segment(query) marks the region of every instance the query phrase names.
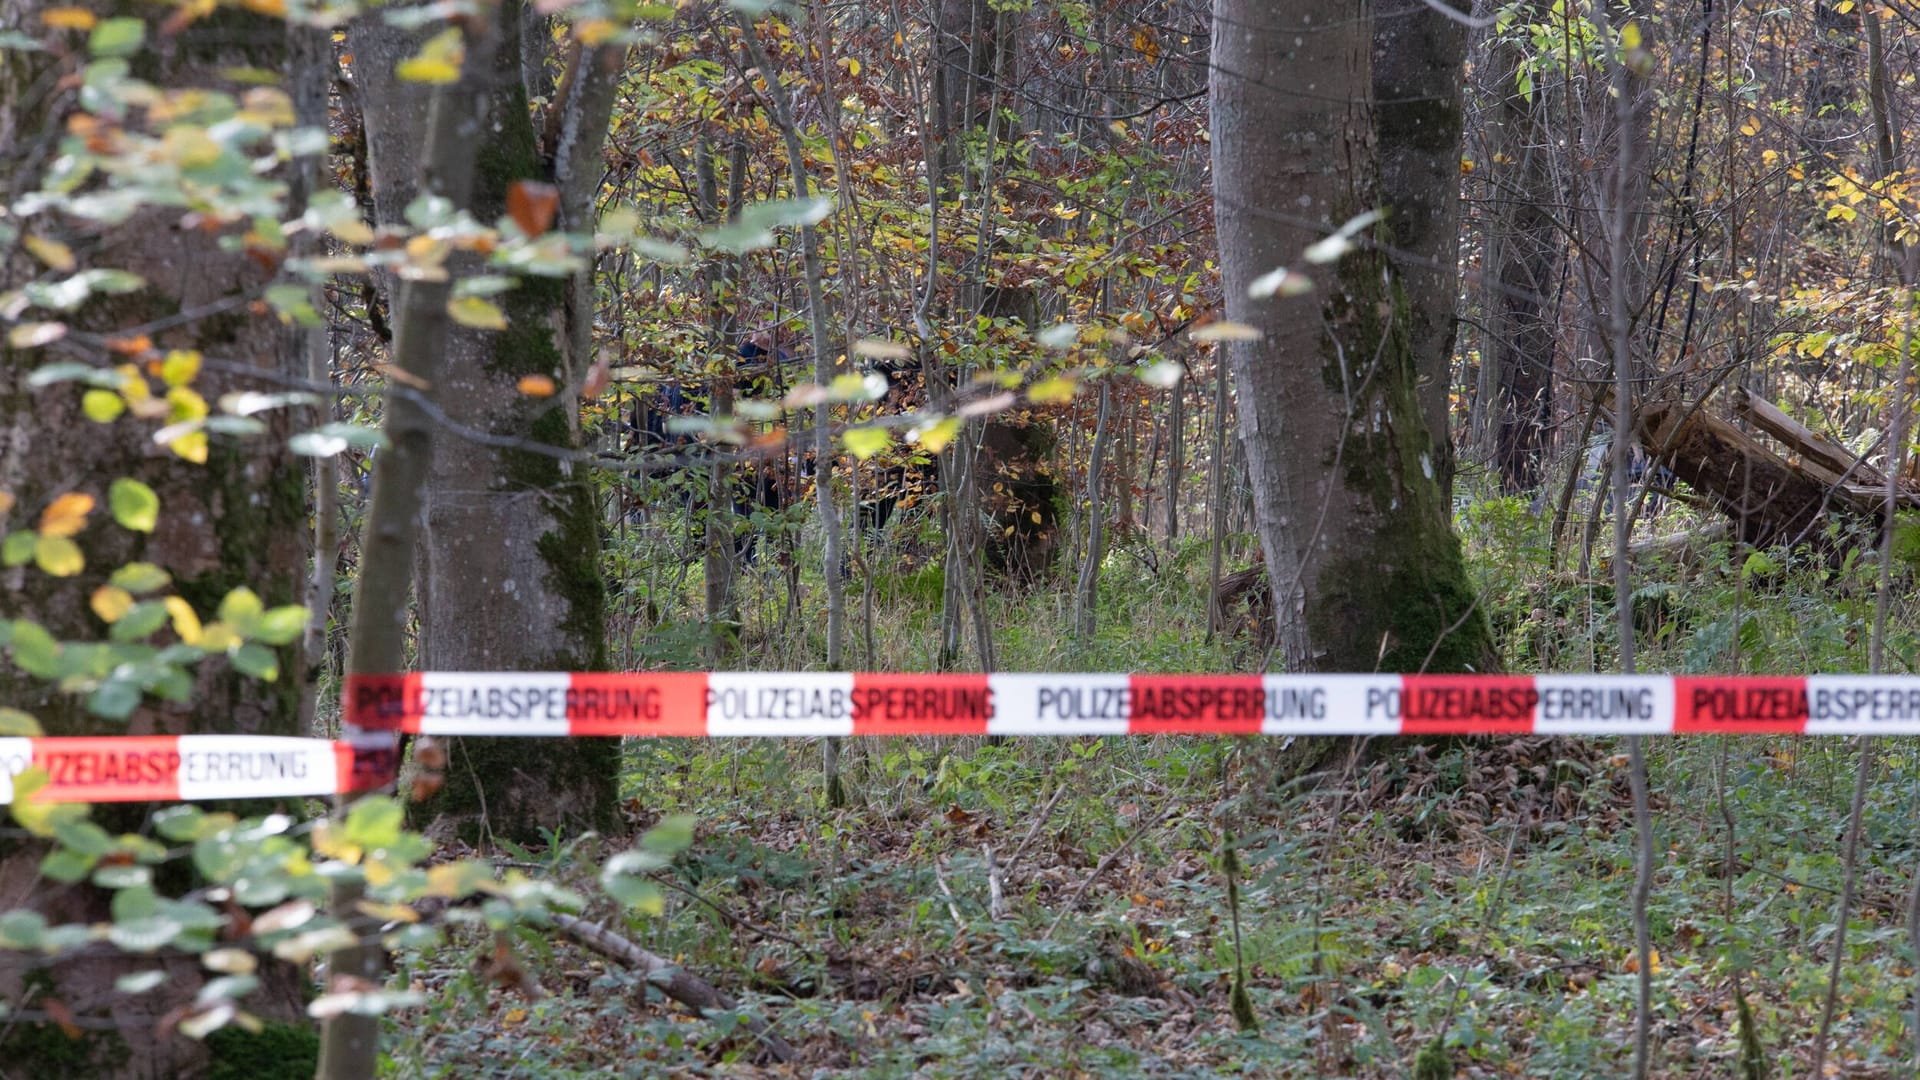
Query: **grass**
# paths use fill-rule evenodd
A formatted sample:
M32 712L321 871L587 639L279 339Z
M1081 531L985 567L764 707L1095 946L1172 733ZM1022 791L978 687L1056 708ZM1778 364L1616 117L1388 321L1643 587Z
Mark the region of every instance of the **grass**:
M1534 744L1478 741L1385 757L1333 782L1281 786L1274 742L1159 738L1027 741L872 739L849 747L850 809L825 809L816 752L808 743L635 741L628 752L627 811L636 830L671 812L697 816L698 838L671 870L666 912L651 919L596 908L641 944L729 988L798 1050L791 1066L760 1065L735 1024L691 1019L619 969L561 939L529 932L516 946L549 995L535 1000L489 984L475 971L494 943L478 930L399 961L430 1003L395 1019L385 1076L1314 1077L1616 1077L1628 1071L1632 1019L1631 822L1623 760L1602 740L1564 767ZM1825 989L1854 749L1841 741L1662 739L1649 744L1659 866L1653 894L1656 1076L1742 1076L1737 973L1769 1076L1803 1075ZM1642 670L1861 670L1870 613L1871 560L1746 559L1721 550L1689 566L1641 569ZM1054 589L998 592L988 601L1003 669L1251 670L1260 656L1246 641L1206 641L1204 543L1157 551L1136 542L1108 556L1095 640L1074 641L1067 602ZM1830 1066L1847 1077L1912 1076L1906 892L1916 870L1920 744L1903 738L1879 744ZM1547 569L1543 541L1523 507L1486 499L1464 519L1475 576L1517 670L1607 668L1615 651L1609 586ZM939 588L917 536L873 559L875 667L928 667L936 647ZM622 592L631 652L698 667L698 566L659 581L636 575ZM785 579L771 556L747 575L742 654L760 667L806 664L803 628L817 626L818 575L802 572L800 615L788 617ZM1240 945L1258 1030L1239 1031L1227 1006L1236 960L1219 855L1230 830L1242 865ZM590 896L601 845L588 838L537 856ZM1913 620L1903 604L1889 650L1904 671L1913 654ZM1006 913L991 914L988 848L1002 871ZM630 566L649 565L640 537Z

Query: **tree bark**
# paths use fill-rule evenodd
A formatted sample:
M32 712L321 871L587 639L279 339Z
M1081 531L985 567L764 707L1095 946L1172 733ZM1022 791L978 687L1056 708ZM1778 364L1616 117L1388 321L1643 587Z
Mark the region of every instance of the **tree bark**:
M1279 649L1289 671L1486 671L1498 660L1468 581L1440 478L1438 452L1420 394L1421 368L1406 297L1382 254L1357 250L1318 274L1318 290L1306 297L1250 300L1248 284L1276 267L1294 264L1304 249L1353 216L1378 205L1378 162L1370 107L1370 21L1352 5L1326 0L1278 9L1249 0L1217 0L1211 89L1216 212L1228 317L1259 329L1259 339L1229 345L1258 530L1273 580Z
M1373 16L1372 89L1379 158L1379 196L1387 211L1387 230L1395 249L1395 269L1406 298L1409 343L1422 380L1416 392L1434 439L1434 469L1443 494L1450 499L1455 457L1450 432L1450 402L1458 293L1459 180L1463 129L1463 72L1468 44L1467 25L1417 0L1399 0Z
M549 455L519 447L481 446L456 438L435 439L424 495L419 581L420 663L425 669L485 671L589 671L605 669L605 588L598 568L601 528L591 476ZM591 289L581 282L528 276L502 298L509 329L497 332L451 327L436 395L450 420L498 436L567 449L580 445L574 397L586 367L585 342L591 319ZM445 785L415 811L470 842L490 837L538 841L546 829L606 829L614 826L620 752L616 739L463 740L450 747ZM578 231L590 231L592 201L620 57L619 50L583 49L568 84L556 91L555 143L540 146L522 83L520 4L503 4L488 102L491 129L481 140L471 208L475 219L491 223L505 214L509 191L518 180L555 184L559 191L559 222ZM353 33L379 221L398 224L409 201L422 128L415 90L393 78L393 62L413 45L386 25L362 20ZM516 388L525 376L548 376L565 392L550 398L528 397Z
M1554 201L1549 130L1544 123L1547 88L1536 83L1529 94L1521 94L1516 83L1523 52L1516 43L1496 42L1493 80L1499 94L1488 139L1504 162L1485 162L1492 179L1485 246L1494 283L1487 291L1488 342L1482 360L1493 368L1491 421L1494 464L1504 491L1511 494L1536 488L1543 482L1546 435L1552 422L1555 328L1544 298L1554 293L1565 243L1551 214L1544 208Z
M229 391L279 389L275 380L306 375L305 358L276 319L248 315L245 303L275 278L261 263L219 247L220 236L241 232L226 224L214 231L182 227L179 207L148 207L119 223L48 211L10 219L30 235L66 243L89 269L125 269L146 283L124 295L97 296L58 317L71 331L55 349L19 349L0 336L0 489L14 498L0 514L0 535L31 527L52 499L74 491L95 497L97 509L78 537L87 566L74 577L50 577L32 565L0 570L0 618L30 620L62 642L97 642L107 637L87 600L115 568L133 560L152 562L172 575L169 589L209 620L227 591L244 584L270 606L304 603L307 462L287 450L287 439L307 417L292 409L263 412L267 432L242 439L212 434L205 464L193 464L151 440L160 422L125 416L104 425L83 416L78 383L30 387L29 374L47 362L76 359L101 365L126 361L84 342L149 329L155 349L199 349L207 363L191 387L210 403ZM207 977L191 955L132 956L90 951L53 962L29 952L0 952L0 1000L30 1009L55 999L82 1020L109 1019L114 1027L70 1038L56 1025L22 1019L0 1031L0 1061L20 1075L160 1078L194 1074L208 1063L207 1045L172 1031ZM27 676L9 662L0 665L0 702L35 716L49 736L232 733L302 735L298 648L276 650L282 675L273 683L242 675L217 655L198 663L185 701L146 696L123 718L89 712L87 694ZM70 120L85 112L70 57L8 48L0 60L0 145L8 148L0 177L0 202L10 205L42 183ZM279 21L233 10L182 29L163 50L148 48L135 58L142 79L166 91L201 89L238 98L248 87L223 75L236 68L286 70L289 26ZM88 884L57 886L39 873L42 844L0 840L0 910L32 909L54 924L107 922L109 893ZM303 1026L304 977L296 967L270 962L261 968L261 988L239 1004L281 1031L286 1020ZM145 482L160 498L158 526L151 534L121 529L107 512L109 482L121 476ZM0 257L0 296L49 273L12 243ZM0 0L0 25L39 35L49 5L35 0ZM144 831L150 806L96 806L91 819L112 833ZM158 969L167 979L146 995L119 994L117 976ZM146 32L151 42L167 12L155 11ZM127 126L158 131L135 115ZM144 13L110 5L113 14Z

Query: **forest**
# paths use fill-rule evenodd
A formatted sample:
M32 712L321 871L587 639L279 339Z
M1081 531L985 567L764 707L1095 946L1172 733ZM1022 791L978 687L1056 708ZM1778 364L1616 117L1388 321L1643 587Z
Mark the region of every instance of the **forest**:
M0 0L0 883L0 1078L829 1077L1914 1077L1920 1069L1920 464L1913 421L1920 249L1920 11L1914 0L175 0Z

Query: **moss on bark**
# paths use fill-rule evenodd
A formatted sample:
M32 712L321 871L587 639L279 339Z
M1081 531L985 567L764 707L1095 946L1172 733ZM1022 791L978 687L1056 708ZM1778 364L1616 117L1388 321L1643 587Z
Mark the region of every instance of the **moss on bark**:
M1439 454L1418 400L1419 373L1410 335L1407 300L1377 254L1355 254L1344 260L1327 314L1335 339L1329 338L1323 376L1332 391L1357 382L1361 387L1338 458L1342 485L1364 499L1374 521L1371 529L1353 531L1337 555L1325 561L1316 572L1306 612L1313 640L1323 652L1327 671L1457 672L1498 670L1500 664L1484 614L1479 611L1438 475ZM1372 355L1371 370L1355 361Z
M470 843L490 837L535 842L550 825L610 832L618 823L619 740L597 739L471 739L455 745L440 794L416 808L416 819L436 818ZM602 538L595 490L585 470L566 470L557 458L528 449L492 449L496 474L505 493L535 492L548 526L533 543L545 592L559 601L559 624L530 631L557 646L549 655L524 658L528 670L604 671L606 590L599 566ZM508 327L488 337L478 364L494 384L510 385L524 375L542 375L566 381L565 356L560 340L568 288L564 279L527 276L501 300ZM552 181L541 155L519 72L519 42L510 41L500 51L493 135L478 153L474 216L490 221L505 213L512 185L521 180ZM490 426L499 433L556 447L576 447L571 397L523 398L499 404Z

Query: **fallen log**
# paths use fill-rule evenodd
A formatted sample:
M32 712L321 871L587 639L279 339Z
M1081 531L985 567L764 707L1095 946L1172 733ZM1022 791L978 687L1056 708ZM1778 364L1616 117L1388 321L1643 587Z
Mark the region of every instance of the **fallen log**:
M1840 442L1806 427L1771 402L1755 398L1743 387L1734 390L1734 406L1736 413L1801 457L1845 479L1871 487L1877 484L1884 492L1885 476L1867 464Z
M1649 400L1639 405L1634 436L1644 448L1727 518L1737 540L1759 548L1819 539L1821 520L1829 514L1853 519L1876 531L1883 523L1888 494L1886 473L1867 463L1838 440L1804 426L1773 403L1736 388L1734 411L1787 450L1783 454L1727 419L1673 400ZM1920 508L1920 479L1903 476L1893 495L1900 508Z
M733 1011L737 1005L732 998L690 972L643 948L603 925L570 915L555 913L551 917L558 927L588 947L637 971L668 997L704 1017L708 1011ZM793 1048L771 1030L764 1020L750 1016L743 1018L743 1024L760 1044L767 1056L781 1063L791 1062Z

